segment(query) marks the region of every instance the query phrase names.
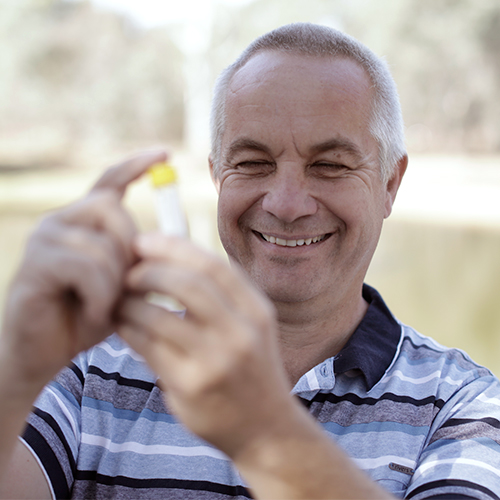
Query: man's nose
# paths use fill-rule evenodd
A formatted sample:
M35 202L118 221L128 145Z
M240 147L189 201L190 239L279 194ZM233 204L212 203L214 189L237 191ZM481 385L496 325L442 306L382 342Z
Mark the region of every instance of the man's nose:
M275 174L268 182L267 191L262 202L262 208L282 221L286 223L290 223L304 216L313 215L318 210L318 205L310 190L306 177L303 173L299 174L290 172L282 171Z

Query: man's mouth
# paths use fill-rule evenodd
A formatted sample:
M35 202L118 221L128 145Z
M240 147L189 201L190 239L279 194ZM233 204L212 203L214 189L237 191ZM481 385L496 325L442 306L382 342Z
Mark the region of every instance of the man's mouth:
M255 233L259 235L267 242L281 246L292 247L301 246L305 245L306 246L323 241L325 239L330 236L330 233L320 235L309 238L299 239L285 239L272 236L257 232Z

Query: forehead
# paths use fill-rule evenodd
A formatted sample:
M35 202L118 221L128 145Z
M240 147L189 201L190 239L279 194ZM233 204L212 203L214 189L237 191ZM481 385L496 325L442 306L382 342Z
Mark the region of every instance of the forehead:
M229 85L226 100L226 120L241 122L244 114L245 120L261 121L284 117L299 123L301 119L314 119L327 122L333 126L341 124L348 129L352 127L368 126L372 103L372 86L366 71L356 62L348 58L315 57L271 51L265 51L254 56L234 75Z

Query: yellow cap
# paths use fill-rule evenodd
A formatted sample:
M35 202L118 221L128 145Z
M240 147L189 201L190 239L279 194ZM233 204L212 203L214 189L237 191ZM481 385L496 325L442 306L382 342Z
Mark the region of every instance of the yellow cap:
M158 163L149 168L149 172L152 183L154 187L159 187L170 184L176 182L177 177L175 169L170 165L166 163Z

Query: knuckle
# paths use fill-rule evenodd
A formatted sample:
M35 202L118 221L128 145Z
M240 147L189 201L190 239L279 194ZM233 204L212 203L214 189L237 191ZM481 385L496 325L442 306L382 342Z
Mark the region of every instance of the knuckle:
M87 203L92 205L98 209L103 210L103 214L105 217L109 210L114 210L119 207L119 201L116 195L113 191L109 190L97 190L90 192L86 199Z
M141 262L129 270L125 278L125 282L127 287L132 290L142 290L145 288L149 288L153 291L162 291L160 290L156 290L158 287L158 283L162 283L162 278L152 265L149 263Z
M94 256L91 258L82 254L80 257L73 258L72 256L67 256L68 265L74 265L78 267L82 274L88 279L93 279L97 277L104 278L105 276L103 272L104 264L103 259L99 256Z
M253 362L256 353L259 347L259 343L255 335L246 334L248 335L242 335L233 347L234 351L234 360L235 362L233 368L237 368L242 365Z

